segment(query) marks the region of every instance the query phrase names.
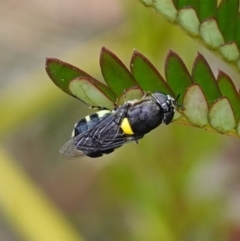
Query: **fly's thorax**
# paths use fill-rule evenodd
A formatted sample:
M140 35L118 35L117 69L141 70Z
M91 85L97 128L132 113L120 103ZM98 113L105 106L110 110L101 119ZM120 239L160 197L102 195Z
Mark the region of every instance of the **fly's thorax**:
M74 137L94 127L94 126L105 118L112 113L110 110L101 110L91 115L89 115L82 119L74 125L74 128L72 133L72 137Z
M163 109L156 102L149 99L147 100L139 103L132 106L128 109L127 115L127 119L132 131L135 135L143 135L149 132L161 124L164 116L163 115Z

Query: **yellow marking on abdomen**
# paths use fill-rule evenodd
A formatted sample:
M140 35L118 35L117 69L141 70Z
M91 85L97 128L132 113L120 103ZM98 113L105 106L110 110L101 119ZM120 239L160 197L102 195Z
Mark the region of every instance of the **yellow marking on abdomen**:
M125 134L133 135L134 134L131 127L129 122L127 118L125 118L122 120L121 127L122 129Z

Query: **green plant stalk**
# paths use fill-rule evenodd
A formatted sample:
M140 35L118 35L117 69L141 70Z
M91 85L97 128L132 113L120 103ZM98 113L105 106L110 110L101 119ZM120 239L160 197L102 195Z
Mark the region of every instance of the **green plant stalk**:
M50 201L40 189L32 181L22 169L16 163L11 156L0 147L0 166L1 164L0 173L1 178L0 187L0 208L16 232L18 232L23 239L27 241L45 241L49 240L54 241L64 241L68 240L75 241L83 241L82 237L64 217L60 212Z

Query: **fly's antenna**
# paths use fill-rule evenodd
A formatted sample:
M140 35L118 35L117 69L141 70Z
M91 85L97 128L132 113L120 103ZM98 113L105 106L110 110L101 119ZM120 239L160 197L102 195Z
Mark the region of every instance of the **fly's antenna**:
M180 96L180 93L179 93L176 98L176 101L177 103Z
M184 108L184 106L182 104L178 103L179 97L180 97L180 93L179 93L176 98L174 102L174 106L175 105L177 109L179 109L183 110Z

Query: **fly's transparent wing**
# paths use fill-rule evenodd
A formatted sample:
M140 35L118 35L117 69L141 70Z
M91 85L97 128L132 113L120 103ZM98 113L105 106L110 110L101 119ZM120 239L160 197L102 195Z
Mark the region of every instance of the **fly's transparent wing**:
M90 141L89 142L84 139L86 138L82 136L80 137L76 137L71 139L66 143L64 144L60 150L61 155L65 158L79 158L85 156L90 156L97 153L109 153L113 151L115 149L125 144L130 142L135 141L137 142L138 139L142 138L142 136L128 136L130 137L123 136L119 136L114 139L110 138L105 138L104 141L98 142L97 144ZM76 145L74 139L77 138L78 143L78 145Z
M112 152L115 148L119 147L126 143L133 141L136 141L143 136L133 136L135 135L129 136L125 135L120 127L120 124L126 113L128 109L127 106L123 106L119 108L111 115L110 115L101 121L92 128L83 133L79 135L74 137L65 144L60 150L60 152L64 158L68 158L81 157L86 155L89 156L96 157L100 156L104 153L108 153Z
M65 158L78 158L86 155L81 151L76 149L76 145L74 144L74 140L73 138L71 139L61 147L60 152L61 155Z

